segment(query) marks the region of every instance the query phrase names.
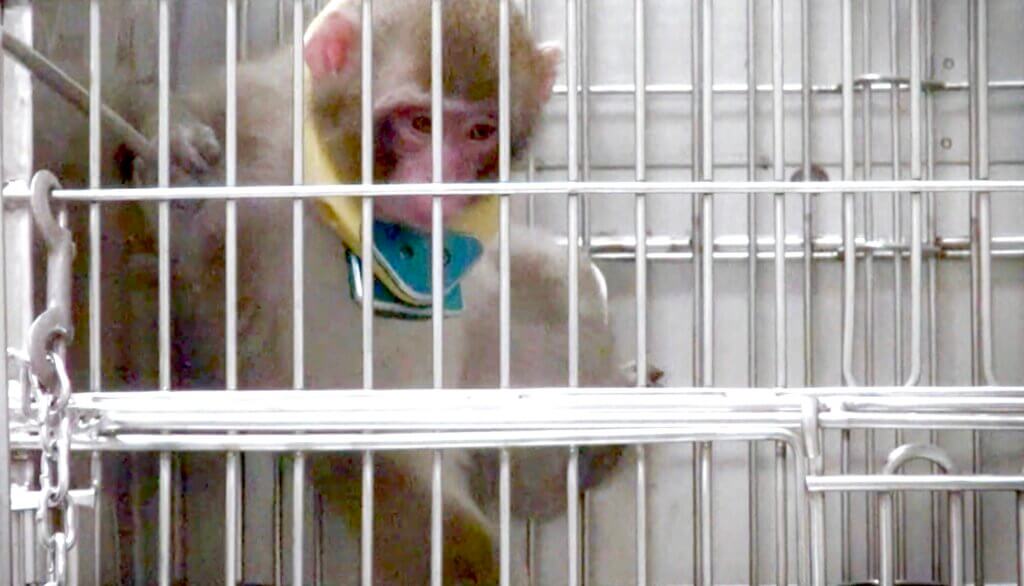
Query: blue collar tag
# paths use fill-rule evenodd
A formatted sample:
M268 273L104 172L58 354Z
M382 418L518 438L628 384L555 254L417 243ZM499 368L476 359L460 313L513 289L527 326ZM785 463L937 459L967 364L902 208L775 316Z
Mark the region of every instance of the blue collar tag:
M390 279L383 280L375 274L373 295L375 312L379 316L406 319L429 319L432 314L430 264L431 238L393 223L378 221L374 225L374 243L375 261L382 265ZM446 230L444 238L444 257L445 317L459 315L464 306L459 282L483 252L482 244L474 237ZM346 248L346 260L349 266L348 277L351 297L361 304L363 299L362 282L362 262L358 255Z

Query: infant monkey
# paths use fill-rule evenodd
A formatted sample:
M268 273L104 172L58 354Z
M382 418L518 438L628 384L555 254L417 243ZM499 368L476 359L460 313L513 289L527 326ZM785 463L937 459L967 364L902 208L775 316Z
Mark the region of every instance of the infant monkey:
M293 387L292 201L263 199L237 202L238 311L238 388ZM430 82L430 2L374 0L374 182L423 183L432 181ZM445 0L443 24L443 177L448 182L495 180L498 167L498 3L492 0ZM175 390L224 386L224 202L202 201L171 204L172 382ZM156 388L156 227L151 204L121 204L104 214L102 313L112 325L103 329L104 388ZM349 293L345 243L311 201L303 205L304 341L303 385L308 388L359 388L362 383L361 309ZM359 182L361 163L360 3L356 0L334 0L304 38L307 73L307 128L317 134L326 161L337 182ZM567 383L567 278L565 252L550 237L514 227L512 235L512 382L514 386L560 386ZM374 493L374 584L427 584L430 576L430 453L396 452L376 454ZM238 66L238 184L281 185L292 183L291 48ZM445 453L443 489L444 583L497 584L495 460L453 450ZM466 305L462 315L445 321L444 359L446 387L496 386L498 284L496 243L488 241L482 257L460 282ZM224 169L220 137L224 136L226 115L221 82L211 81L172 102L171 151L175 184L222 185ZM519 12L511 16L511 142L514 156L524 151L554 82L560 51L534 43ZM431 386L431 322L377 318L374 324L374 385L383 389ZM550 518L565 511L567 449L513 450L512 455L513 511L521 517ZM624 386L630 382L615 365L614 341L590 263L584 256L580 273L580 383L584 386ZM312 456L313 483L329 511L358 537L361 475L358 455ZM130 581L134 569L128 557L142 525L123 499L126 470L108 457L105 488L115 500L121 582ZM418 234L430 233L431 195L377 198L375 218ZM154 184L156 165L118 141L105 141L105 169L110 182ZM195 479L223 474L223 458L193 455L181 459L189 474L186 499L223 499L223 491ZM134 87L114 96L114 106L149 137L157 135L152 96ZM580 488L601 483L620 457L619 447L581 449ZM222 577L220 554L188 545L180 577L191 584ZM190 515L175 520L188 541L223 545L222 515ZM484 198L444 197L443 222L455 222ZM85 254L81 254L75 286L77 303L85 301ZM83 164L59 161L63 181L72 186ZM525 568L513 566L514 583L522 583ZM147 572L155 567L151 544L147 548ZM83 224L78 222L76 240L87 241ZM87 332L80 304L78 332ZM83 365L84 342L73 347ZM130 474L146 473L136 462Z

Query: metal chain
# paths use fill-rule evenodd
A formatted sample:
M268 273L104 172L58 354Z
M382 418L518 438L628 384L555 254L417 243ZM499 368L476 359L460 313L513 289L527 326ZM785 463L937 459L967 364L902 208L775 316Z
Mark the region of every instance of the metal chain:
M20 377L22 384L22 413L37 425L41 452L39 481L40 497L35 516L38 543L47 551L46 586L61 586L66 585L68 552L76 545L77 509L70 496L70 458L71 420L67 409L72 389L64 358L66 345L73 336L70 305L71 265L75 250L70 231L50 211L50 198L53 190L60 187L56 178L48 171L41 171L32 178L31 208L33 217L47 245L47 307L33 322L29 330L27 351L8 349L8 354L20 363Z

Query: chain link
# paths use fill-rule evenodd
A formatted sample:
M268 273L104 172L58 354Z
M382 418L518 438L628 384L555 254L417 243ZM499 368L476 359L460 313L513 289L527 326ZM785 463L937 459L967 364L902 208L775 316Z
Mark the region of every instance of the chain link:
M64 358L65 347L73 335L70 304L71 264L75 251L70 232L51 212L50 199L53 189L61 187L55 177L49 172L41 171L32 178L31 208L33 217L47 244L47 307L33 322L29 330L27 351L8 349L6 353L19 363L19 379L21 383L22 415L37 425L40 449L39 500L35 514L37 541L46 551L46 585L61 586L66 585L68 553L76 544L77 513L75 504L70 497L71 418L67 409L71 397L72 387Z

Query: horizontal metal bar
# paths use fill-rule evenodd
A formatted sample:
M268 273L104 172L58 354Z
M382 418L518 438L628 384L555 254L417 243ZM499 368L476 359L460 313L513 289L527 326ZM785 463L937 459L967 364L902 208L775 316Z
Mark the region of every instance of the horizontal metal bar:
M611 236L593 235L591 239L590 256L596 259L610 261L635 261L636 239L631 236ZM648 260L672 261L693 259L693 239L686 237L659 236L647 236L646 241ZM970 241L968 237L950 236L937 236L932 244L922 244L922 252L925 258L966 259L970 258ZM905 258L910 258L910 250L907 244L884 239L867 240L859 237L856 241L856 252L859 258L870 252L875 259L891 259L898 255ZM714 259L719 260L746 260L749 256L749 247L746 235L730 235L717 237L714 244ZM843 256L843 245L841 235L824 235L813 239L811 244L812 258L822 260L840 260ZM994 258L1013 259L1024 257L1024 236L992 237L992 254ZM803 259L804 254L804 241L798 234L786 237L786 259ZM774 237L757 238L755 255L758 260L774 260ZM567 241L562 237L558 242L564 246Z
M41 495L41 491L29 491L18 485L11 485L11 512L36 511L39 506ZM93 508L95 504L95 492L93 488L87 489L73 489L68 491L68 496L77 506L89 508Z
M76 451L248 452L325 452L373 450L377 451L570 446L738 441L781 441L793 448L802 449L800 440L793 430L769 426L740 427L734 430L721 425L703 426L685 427L593 429L489 432L437 432L431 431L387 434L368 434L359 432L344 434L297 434L293 433L267 434L128 434L116 437L97 437L86 434L75 434L70 447ZM11 448L23 450L39 449L38 439L28 434L12 433Z
M106 202L223 199L284 199L338 196L390 197L416 195L462 196L515 194L554 195L580 194L616 195L632 198L638 193L666 195L677 195L711 193L758 194L797 193L902 193L923 192L946 193L981 192L1018 192L1024 196L1024 180L899 180L855 181L828 182L746 181L672 181L650 182L622 181L572 181L495 183L491 182L467 183L351 185L287 185L283 186L135 188L54 190L53 197L58 200ZM15 184L5 190L4 199L26 199L30 194L23 184Z
M894 80L899 89L906 89L910 83L906 77L893 79L883 75L871 74L854 79L855 91L859 91L866 87L873 91L890 90ZM684 83L659 83L645 85L646 93L654 95L684 95L693 93L693 85ZM632 96L636 91L633 83L621 83L617 84L594 84L587 87L592 95L615 95ZM927 92L962 91L969 89L967 82L951 82L932 80L923 80L922 86ZM748 85L740 83L722 83L713 85L712 92L716 94L748 94ZM1000 80L988 82L989 90L1015 90L1024 89L1024 80ZM812 84L810 90L812 94L841 94L842 84ZM801 83L789 83L783 85L783 93L801 94L803 88ZM769 83L755 85L755 91L759 93L772 93L773 85ZM565 95L567 91L567 84L556 84L553 90L555 95Z
M955 414L913 412L915 413L821 413L819 421L822 428L851 429L890 429L953 430L1024 431L1024 414L988 413L969 413Z
M810 476L806 480L808 490L815 492L849 491L872 492L911 491L1019 491L1024 490L1024 476L974 475L844 475L840 476Z

